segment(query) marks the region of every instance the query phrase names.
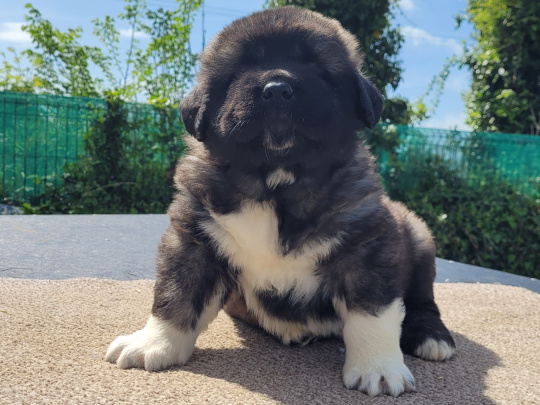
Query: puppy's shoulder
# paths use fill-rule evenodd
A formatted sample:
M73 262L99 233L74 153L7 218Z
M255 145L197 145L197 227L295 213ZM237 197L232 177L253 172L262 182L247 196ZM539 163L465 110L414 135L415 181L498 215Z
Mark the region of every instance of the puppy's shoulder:
M193 139L185 137L187 147L184 155L178 160L175 171L174 182L175 186L178 190L186 188L193 193L205 186L210 185L212 178L215 178L218 172L217 166L206 149L203 144Z

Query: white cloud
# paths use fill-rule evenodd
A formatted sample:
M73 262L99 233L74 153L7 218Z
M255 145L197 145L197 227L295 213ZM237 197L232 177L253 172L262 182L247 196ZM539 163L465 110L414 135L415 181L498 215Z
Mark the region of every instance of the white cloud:
M121 29L120 28L119 33L121 37L126 37L131 38L132 34L132 30L130 29ZM147 34L142 32L136 31L134 35L135 38L139 39L143 38L147 38L150 36Z
M415 5L412 0L400 0L399 2L399 6L400 6L402 10L407 11L412 11L415 7Z
M401 32L406 40L411 40L414 46L419 46L425 44L440 46L444 46L450 48L454 53L458 54L462 52L462 47L460 43L454 39L448 38L443 38L432 35L426 31L422 29L410 26L405 27L401 28Z
M471 82L470 73L467 71L452 71L449 76L445 88L456 93L460 94L464 91L468 90L471 86Z
M24 23L20 22L4 22L0 24L0 42L17 43L31 43L31 38L29 34L21 30L21 28Z
M459 130L469 131L472 129L465 123L466 119L466 112L461 112L459 113L447 114L443 116L436 116L425 121L420 123L419 126L428 128L443 129L453 129L457 128Z

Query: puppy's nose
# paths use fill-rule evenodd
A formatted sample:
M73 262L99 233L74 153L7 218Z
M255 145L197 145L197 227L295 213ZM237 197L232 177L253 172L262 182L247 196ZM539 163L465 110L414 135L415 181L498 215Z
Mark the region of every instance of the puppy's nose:
M265 85L262 96L264 100L269 101L286 101L290 100L293 96L293 92L291 86L287 83L283 81L271 81Z

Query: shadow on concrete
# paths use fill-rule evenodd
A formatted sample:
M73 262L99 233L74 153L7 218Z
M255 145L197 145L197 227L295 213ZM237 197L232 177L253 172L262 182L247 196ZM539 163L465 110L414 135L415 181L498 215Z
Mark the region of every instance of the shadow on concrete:
M181 370L225 380L242 386L253 392L260 393L283 403L313 404L362 403L369 398L358 391L351 391L344 388L341 378L341 371L345 356L343 342L338 339L330 339L302 348L291 348L276 342L265 332L251 328L240 321L234 321L239 335L244 339L245 348L237 349L196 349L191 359ZM406 355L405 361L416 379L417 391L413 393L406 393L396 399L387 396L369 399L370 404L410 403L419 404L496 404L484 395L486 371L500 364L498 356L493 352L459 334L454 334L458 350L457 355L445 362L430 362Z

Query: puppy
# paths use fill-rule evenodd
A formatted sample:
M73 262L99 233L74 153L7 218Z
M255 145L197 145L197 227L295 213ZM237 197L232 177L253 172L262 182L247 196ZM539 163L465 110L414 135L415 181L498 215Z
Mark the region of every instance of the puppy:
M383 97L361 73L362 59L356 39L337 22L305 9L285 7L258 12L234 22L223 30L202 53L198 83L181 104L181 114L187 131L193 136L187 154L180 159L175 176L176 194L168 212L171 222L159 245L154 302L147 326L131 335L118 337L109 347L105 358L122 368L141 367L152 372L187 362L198 337L227 302L227 311L263 328L285 344L306 344L315 337L342 336L347 349L342 378L346 387L374 396L386 393L395 396L415 388L413 376L405 364L402 351L429 360L450 359L456 348L434 302L435 248L431 235L424 223L402 205L389 200L384 193L372 156L356 132L375 126L381 115Z

